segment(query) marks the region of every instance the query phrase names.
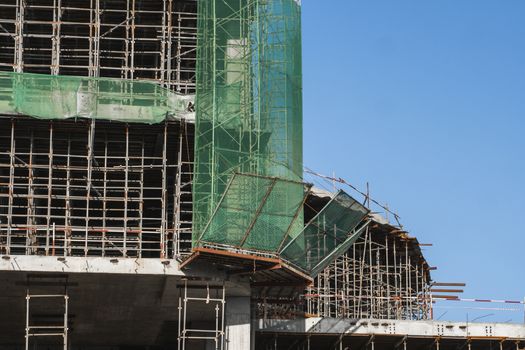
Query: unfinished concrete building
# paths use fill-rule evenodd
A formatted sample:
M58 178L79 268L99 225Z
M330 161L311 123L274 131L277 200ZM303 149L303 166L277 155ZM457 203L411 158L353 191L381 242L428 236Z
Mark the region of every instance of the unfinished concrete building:
M5 349L338 349L431 349L516 349L525 342L525 329L522 325L467 324L433 321L433 287L429 266L417 240L370 209L370 197L358 201L343 190L328 192L312 186L303 179L300 0L0 0L0 311L0 348Z

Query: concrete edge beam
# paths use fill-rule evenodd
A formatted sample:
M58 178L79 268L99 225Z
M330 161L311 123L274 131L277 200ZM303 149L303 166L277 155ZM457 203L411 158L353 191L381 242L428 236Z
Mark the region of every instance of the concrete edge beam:
M347 319L325 318L308 318L293 320L258 320L257 331L262 332L287 333L303 333L332 335L336 334L361 335L394 335L414 337L429 337L444 338L448 337L465 338L518 339L525 340L525 324L493 323L475 323L440 321L383 320L377 319Z
M100 273L123 274L134 274L163 275L184 276L184 274L179 268L179 263L175 260L153 259L114 258L106 257L68 257L46 256L4 255L0 257L0 271L46 272L75 273Z

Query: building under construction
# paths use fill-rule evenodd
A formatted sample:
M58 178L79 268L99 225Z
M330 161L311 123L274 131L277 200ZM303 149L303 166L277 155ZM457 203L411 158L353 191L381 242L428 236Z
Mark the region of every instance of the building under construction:
M456 298L458 283L435 283L419 242L402 228L393 212L341 180L303 170L302 154L301 0L0 0L0 311L0 349L102 349L106 350L143 349L485 349L516 350L525 345L525 326L516 324L443 322L434 318L433 306L438 298ZM323 189L313 181L338 183L340 188Z

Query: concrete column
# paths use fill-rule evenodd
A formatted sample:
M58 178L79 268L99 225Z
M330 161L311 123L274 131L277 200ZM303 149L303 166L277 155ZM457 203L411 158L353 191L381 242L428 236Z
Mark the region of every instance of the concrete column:
M251 312L250 297L226 297L225 320L225 350L246 350L253 349L253 345L251 328Z

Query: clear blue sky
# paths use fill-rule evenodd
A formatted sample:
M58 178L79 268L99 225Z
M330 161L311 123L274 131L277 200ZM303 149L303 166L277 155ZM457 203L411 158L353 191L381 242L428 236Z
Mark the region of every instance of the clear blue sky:
M439 268L433 274L435 280L445 282L467 282L464 297L522 300L525 296L525 92L525 0L330 0L303 0L303 48L305 165L324 173L335 173L362 188L370 181L372 196L396 210L406 228L424 243L434 243L424 251L431 264ZM493 311L449 311L442 319L483 316ZM482 321L524 321L522 312L486 317ZM469 306L450 302L446 306Z

